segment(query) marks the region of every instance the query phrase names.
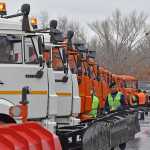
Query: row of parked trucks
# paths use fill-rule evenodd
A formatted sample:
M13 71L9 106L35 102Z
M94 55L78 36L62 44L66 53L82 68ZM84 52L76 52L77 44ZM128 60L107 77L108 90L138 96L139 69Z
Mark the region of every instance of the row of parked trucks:
M30 21L29 16L30 8L30 4L23 4L19 13L12 15L6 15L6 6L4 3L0 3L0 83L0 148L8 150L76 150L108 150L118 145L123 142L126 142L133 138L135 134L139 131L139 125L136 111L126 110L122 112L116 112L107 115L99 114L96 118L92 118L89 114L92 108L92 102L91 91L95 90L100 102L100 110L103 110L105 103L105 99L109 91L109 83L115 81L119 90L121 91L128 97L136 91L137 87L137 81L134 77L126 75L119 75L113 74L107 69L98 66L95 57L96 52L86 48L84 43L73 43L72 40L74 33L73 31L69 31L65 36L57 27L57 20L51 20L49 29L35 29L36 26L35 21ZM22 16L22 22L15 22L10 18L19 17ZM120 136L120 139L115 138L116 135ZM128 100L127 104L132 105Z

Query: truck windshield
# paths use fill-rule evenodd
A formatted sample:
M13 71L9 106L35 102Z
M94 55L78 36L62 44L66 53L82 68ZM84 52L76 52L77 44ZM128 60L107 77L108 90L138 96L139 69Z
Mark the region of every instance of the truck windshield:
M124 82L125 84L125 88L131 88L136 89L136 84L137 86L136 81L126 81Z
M22 42L21 37L13 35L6 35L4 36L0 35L0 63L7 64L15 64L22 63Z
M62 59L61 53L61 49L55 48L53 48L52 51L52 66L55 71L60 71L64 70L63 57Z

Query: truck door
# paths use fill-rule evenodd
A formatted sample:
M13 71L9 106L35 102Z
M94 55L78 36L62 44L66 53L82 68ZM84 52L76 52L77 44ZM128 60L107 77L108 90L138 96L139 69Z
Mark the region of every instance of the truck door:
M56 94L59 96L58 101L58 116L71 116L73 107L73 89L71 72L69 72L67 76L68 76L68 80L66 81L63 80L63 79L65 76L64 70L64 66L62 58L62 49L56 48L52 48L52 66L54 70L55 82Z
M21 101L21 93L22 87L27 86L31 89L31 93L28 97L29 103L29 118L43 118L47 116L48 91L47 73L47 69L45 68L41 69L38 63L38 58L36 49L38 49L37 38L36 36L26 37L15 35L0 35L0 89L0 97L7 100L16 105ZM37 76L37 72L39 71L41 70L41 75Z

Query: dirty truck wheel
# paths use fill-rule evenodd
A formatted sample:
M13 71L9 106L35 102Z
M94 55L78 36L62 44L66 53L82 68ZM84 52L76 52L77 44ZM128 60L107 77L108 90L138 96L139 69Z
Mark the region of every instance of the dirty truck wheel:
M17 122L12 118L9 116L5 114L0 114L0 125L4 124L15 123Z

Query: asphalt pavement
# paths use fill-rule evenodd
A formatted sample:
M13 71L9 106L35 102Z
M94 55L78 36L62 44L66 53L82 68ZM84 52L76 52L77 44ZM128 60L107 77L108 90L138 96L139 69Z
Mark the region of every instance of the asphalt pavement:
M128 144L127 142L127 146L126 150L150 150L150 114L149 112L148 116L146 116L144 121L140 121L141 130L142 131L137 134L136 135L134 140L129 142ZM119 150L119 148L114 149L117 150Z

